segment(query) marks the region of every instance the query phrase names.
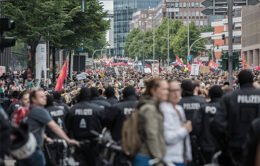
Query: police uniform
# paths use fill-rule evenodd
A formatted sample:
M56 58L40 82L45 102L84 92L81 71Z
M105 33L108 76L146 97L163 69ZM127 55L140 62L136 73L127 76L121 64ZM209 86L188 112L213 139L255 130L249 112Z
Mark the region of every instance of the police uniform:
M11 144L11 140L8 138L10 138L11 130L11 126L8 120L8 117L1 106L0 107L0 165L1 163L1 159L3 159L5 154L7 154L9 152L9 148Z
M199 96L188 96L184 97L180 100L179 105L181 105L183 107L187 120L193 120L194 113L198 111L201 107L202 105L206 103L205 99L203 97ZM190 134L192 150L193 161L192 162L192 166L201 166L204 161L203 162L203 157L199 146L197 136L193 133L195 132L191 132Z
M60 127L63 131L67 132L65 125L65 117L66 115L69 111L68 107L66 105L60 104L56 104L55 102L55 105L51 106L50 106L46 108L50 114L52 118ZM52 131L48 130L46 130L48 136L52 138L58 138Z
M137 103L137 99L135 96L131 96L121 102L114 104L110 109L107 114L107 119L108 117L111 125L111 130L112 138L116 141L120 141L121 139L121 130L124 122L127 117L131 114L135 107Z
M180 100L179 105L181 105L183 107L187 120L192 120L194 112L199 110L200 109L202 104L206 103L205 99L203 97L199 96L188 96L184 97Z
M193 122L193 133L197 136L198 144L201 147L202 153L206 163L210 163L212 158L212 157L216 151L216 140L212 134L211 131L210 125L215 115L220 108L220 98L213 98L209 103L203 104L199 110L194 113Z
M103 127L102 125L102 121L104 112L103 108L96 105L87 101L82 101L73 106L70 110L66 117L65 121L66 127L70 136L75 139L81 141L87 140L91 140L95 137L91 134L91 130L94 130L100 133ZM95 165L95 161L98 154L97 150L95 146L95 142L91 142L91 144L87 144L83 145L79 148L77 148L75 154L76 154L75 158L80 162L80 166L87 165Z
M222 99L220 103L221 106L220 111L217 112L214 120L212 126L215 132L219 138L217 139L223 140L224 135L226 140L225 144L225 148L230 152L232 157L236 162L240 163L242 158L243 146L245 142L246 138L246 134L250 127L252 121L260 116L260 90L254 88L252 84L243 84L241 88L231 93L226 94Z

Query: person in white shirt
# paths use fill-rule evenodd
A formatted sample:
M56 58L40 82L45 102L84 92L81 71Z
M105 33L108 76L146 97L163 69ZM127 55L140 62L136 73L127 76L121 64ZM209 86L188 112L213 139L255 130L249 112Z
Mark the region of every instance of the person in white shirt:
M164 133L166 145L166 154L164 158L164 160L167 164L169 166L186 166L187 163L192 160L191 149L189 134L192 130L192 126L191 121L187 121L185 115L183 108L179 105L177 105L181 97L181 90L180 83L176 81L170 81L169 84L169 95L168 102L162 102L160 105L160 110L163 112L164 116Z

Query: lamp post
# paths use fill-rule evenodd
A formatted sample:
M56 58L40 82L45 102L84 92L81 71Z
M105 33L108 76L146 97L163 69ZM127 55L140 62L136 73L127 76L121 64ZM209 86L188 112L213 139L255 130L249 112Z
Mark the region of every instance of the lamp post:
M168 48L167 55L167 65L170 66L170 49L169 51L170 43L170 28L169 21L170 23L169 12L169 8L167 8L168 13L167 11L168 17L168 34L167 38L168 36L167 41L167 50Z

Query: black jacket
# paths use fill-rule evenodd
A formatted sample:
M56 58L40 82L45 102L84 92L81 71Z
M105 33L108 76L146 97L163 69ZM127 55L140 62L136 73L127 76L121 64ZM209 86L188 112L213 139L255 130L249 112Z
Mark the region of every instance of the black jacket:
M193 120L193 131L196 136L197 136L198 142L203 151L214 152L216 151L216 140L214 136L212 135L210 125L213 120L215 115L220 108L220 98L215 98L217 99L213 99L208 103L203 104L199 110L194 113Z
M199 110L202 104L205 104L206 102L204 98L200 96L186 96L188 97L184 97L180 100L179 105L181 105L183 107L187 120L192 120L194 112Z
M55 122L60 126L63 131L67 132L67 130L65 124L65 117L68 112L69 112L69 108L65 105L61 103L62 104L55 103L55 105L51 106L50 106L46 108ZM52 138L56 138L57 137L56 134L55 134L51 131L47 129L46 131L48 136Z
M255 88L251 85L244 85L239 89L227 94L222 97L220 104L221 105L220 109L217 113L212 124L215 133L219 138L223 139L223 135L226 139L226 146L231 152L238 153L238 157L241 156L243 148L246 138L246 133L249 131L250 125L254 119L260 117L260 90Z
M115 104L119 102L117 98L115 97L109 97L111 98L107 98L107 102L111 104L111 105Z
M11 144L11 140L8 138L10 138L11 130L11 125L8 120L8 118L1 106L0 111L0 158L2 158L9 150L9 148Z
M71 136L77 140L80 140L89 139L93 138L93 134L90 133L91 130L94 130L100 133L103 127L102 122L104 113L104 109L103 108L96 105L87 101L82 101L73 106L70 110L66 117L65 121L66 127L70 136Z
M96 98L92 98L90 102L100 106L106 109L110 107L112 105L107 101L105 101L107 100L101 97L94 97Z
M125 120L131 113L134 109L137 103L137 98L134 96L132 96L120 102L115 104L111 107L107 113L107 117L109 120L109 122L111 130L112 138L116 141L120 141L121 139L121 132L123 124Z

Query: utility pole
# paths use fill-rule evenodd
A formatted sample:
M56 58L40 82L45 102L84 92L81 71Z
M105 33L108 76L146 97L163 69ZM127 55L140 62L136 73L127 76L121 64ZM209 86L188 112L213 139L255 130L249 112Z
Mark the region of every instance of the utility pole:
M233 74L232 69L233 71L232 63L233 47L233 0L228 0L228 36L229 34L228 43L228 70L229 74L228 76L228 80L231 86L233 85Z
M168 47L167 45L168 49L167 56L167 65L170 66L170 49L169 51L170 47L170 27L169 23L170 21L170 17L168 16L170 16L169 12L169 8L167 8L168 13L167 11L168 17L168 34L167 43Z
M190 14L189 16L190 4L190 0L188 0L188 4L187 5L188 9L187 14L188 28L188 36L187 34L188 38L187 40L189 41L187 41L188 45L188 55L187 56L191 56L189 55L190 53L189 49L190 47L190 24L189 26L190 19L189 18ZM187 58L187 65L188 63L188 57Z

